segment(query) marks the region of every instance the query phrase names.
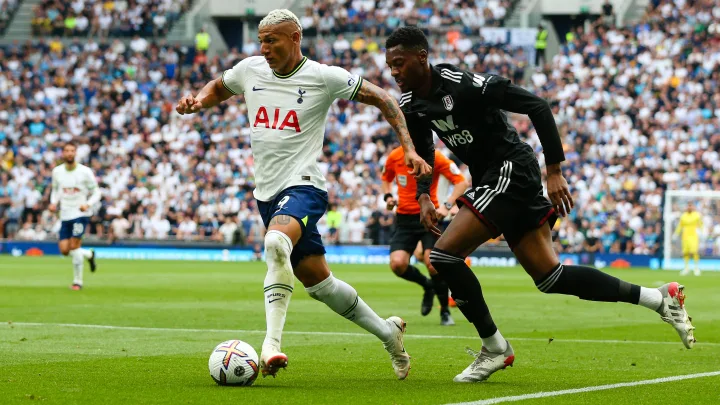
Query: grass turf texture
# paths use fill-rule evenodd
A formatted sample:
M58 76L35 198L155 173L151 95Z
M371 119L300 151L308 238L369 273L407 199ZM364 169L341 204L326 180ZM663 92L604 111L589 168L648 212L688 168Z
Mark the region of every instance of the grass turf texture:
M262 295L264 263L229 263L101 261L97 274L85 273L85 289L79 292L68 290L72 274L70 260L61 258L15 258L0 256L0 383L0 404L12 404L40 400L45 403L121 403L214 404L226 402L264 404L289 403L444 404L720 370L720 272L682 278L699 340L694 350L685 350L672 328L646 309L625 304L589 303L574 298L541 294L520 268L475 268L498 326L516 349L516 366L496 374L486 383L468 385L452 383L452 378L472 361L463 348L481 348L473 329L455 309L456 327L440 327L437 307L428 317L420 317L421 288L396 277L384 266L333 265L335 275L351 284L381 316L399 315L409 322L406 347L412 358L412 371L406 381L396 381L387 354L376 339L309 297L297 282L285 330L299 332L284 335L283 346L291 361L276 379L260 377L252 388L218 387L207 373L207 359L214 346L225 339L243 339L259 350L265 325ZM523 401L529 404L654 404L668 401L701 404L720 404L720 376ZM628 281L654 287L679 278L677 273L645 270L618 270L609 272ZM139 329L105 329L51 324L68 324L130 326ZM609 342L604 340L641 341L645 343Z

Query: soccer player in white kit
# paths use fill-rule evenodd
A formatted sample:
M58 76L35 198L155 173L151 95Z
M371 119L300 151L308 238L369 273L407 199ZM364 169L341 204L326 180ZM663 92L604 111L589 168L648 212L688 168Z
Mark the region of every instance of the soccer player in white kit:
M378 107L397 133L406 154L406 165L413 167L412 175L421 176L431 174L431 168L415 152L404 118L396 101L382 89L341 68L321 64L303 57L300 48L302 30L299 20L291 11L283 9L270 12L259 24L260 56L248 57L205 86L197 96L186 96L180 100L176 109L179 114L193 113L212 107L234 95L244 94L247 105L255 167L256 188L254 192L263 221L268 230L264 240L268 270L264 283L267 332L261 351L260 366L263 375L274 375L287 366L288 358L281 350L281 336L294 284L294 274L300 280L311 297L324 303L334 311L378 337L390 355L397 379L405 379L410 367L410 358L403 346L405 322L396 316L383 320L360 298L354 288L333 276L325 259L325 251L316 224L328 207L328 199L324 178L316 162L321 154L328 111L332 103L339 98L358 101Z
M88 225L91 214L90 207L99 202L101 196L95 176L89 167L75 162L76 150L76 144L69 142L63 146L62 153L63 163L54 168L52 172L52 183L50 211L57 212L59 203L61 226L59 234L59 250L65 256L71 255L74 274L73 283L70 289L81 290L83 285L83 270L84 258L89 261L91 271L95 273L96 267L94 250L81 248L82 237Z

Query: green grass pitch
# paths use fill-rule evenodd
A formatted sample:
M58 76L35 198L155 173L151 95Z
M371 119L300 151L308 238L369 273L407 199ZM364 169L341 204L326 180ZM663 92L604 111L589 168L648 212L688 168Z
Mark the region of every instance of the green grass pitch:
M224 339L243 339L259 350L265 325L262 285L265 272L263 263L232 263L100 261L97 274L85 273L85 290L78 292L69 290L72 272L69 258L18 258L0 257L0 404L41 402L49 404L305 404L447 404L718 371L720 363L720 273L706 273L701 277L686 277L680 280L686 285L687 306L696 326L697 346L686 351L672 328L646 309L625 304L583 302L573 297L542 295L520 268L476 268L495 319L516 350L515 367L497 373L486 383L467 385L452 383L452 378L472 361L465 348L480 349L474 330L455 309L456 327L440 327L437 307L428 317L420 316L420 288L396 277L384 266L333 265L335 275L356 287L362 298L382 316L400 315L408 322L407 350L412 356L412 370L406 381L396 381L387 355L377 340L308 296L297 281L288 316L282 349L289 355L289 367L276 378L258 378L253 388L218 387L208 375L207 362L211 349ZM520 404L649 404L672 403L720 404L720 375L700 378L525 400ZM678 278L678 273L646 270L614 270L610 273L651 288ZM91 325L113 326L117 328L98 328Z

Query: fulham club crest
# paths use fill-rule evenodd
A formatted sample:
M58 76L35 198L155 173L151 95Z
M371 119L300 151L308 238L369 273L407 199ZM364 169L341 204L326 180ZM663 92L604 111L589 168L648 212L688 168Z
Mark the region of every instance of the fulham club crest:
M453 109L454 103L452 98L450 95L446 95L448 96L443 97L443 102L446 109L446 110L450 111Z

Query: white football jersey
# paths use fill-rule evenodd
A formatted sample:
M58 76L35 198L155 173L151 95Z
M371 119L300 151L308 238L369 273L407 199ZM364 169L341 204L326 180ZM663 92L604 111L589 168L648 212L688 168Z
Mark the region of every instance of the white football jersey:
M60 219L64 221L70 220L85 216L91 217L92 213L90 209L83 212L79 209L81 205L88 205L91 207L100 200L100 194L95 176L90 168L76 162L76 166L73 170L67 171L65 163L54 168L52 172L52 189L51 202L56 205L59 201Z
M337 98L352 99L361 88L362 78L338 67L324 65L304 58L297 68L288 75L279 75L270 68L262 56L254 56L245 59L223 73L222 82L227 89L234 94L244 94L248 110L248 118L251 130L251 146L254 158L256 187L254 191L255 198L262 201L269 201L287 187L299 185L310 185L325 191L325 179L316 163L322 151L326 122L329 108Z

